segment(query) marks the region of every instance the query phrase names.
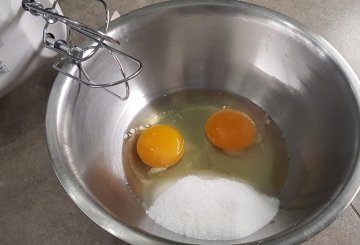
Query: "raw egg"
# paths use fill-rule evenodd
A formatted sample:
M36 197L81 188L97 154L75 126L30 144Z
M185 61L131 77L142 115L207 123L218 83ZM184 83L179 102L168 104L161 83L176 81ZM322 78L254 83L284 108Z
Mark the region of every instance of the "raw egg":
M210 179L215 178L221 178L238 179L254 186L256 190L276 197L285 184L287 178L289 162L289 156L286 143L281 130L264 110L246 98L222 91L210 89L186 89L162 96L152 101L136 114L128 126L129 137L123 141L123 164L125 176L129 186L134 193L143 203L145 207L149 208L161 192L176 183L177 179L192 175L200 175ZM152 144L160 144L158 140L152 140L151 131L168 126L178 132L165 134L165 146L160 146L161 152L157 157L150 150ZM170 146L169 139L175 139L175 149L177 149L177 138L184 142L184 152L181 158L182 151L166 150ZM214 143L219 143L216 128L223 132L226 138L225 142L235 142L233 147ZM176 160L161 162L161 156L172 153ZM226 115L235 117L233 126L227 120ZM181 159L174 165L166 169L167 163L176 161ZM243 130L249 135L247 136L236 135ZM244 149L236 152L225 149ZM152 127L143 127L147 124L156 125ZM229 132L230 129L234 129L235 133ZM205 130L208 121L207 133ZM146 160L150 157L154 160ZM146 138L151 142L146 142Z
M209 117L206 123L205 127L205 131L208 138L212 144L223 150L227 152L239 152L247 148L252 145L255 140L256 134L256 129L255 124L251 118L246 114L240 111L235 110L231 109L225 109L216 112Z
M137 152L141 160L146 164L151 167L156 168L166 168L176 164L182 157L184 153L184 141L183 136L179 133L177 129L171 126L163 124L159 124L146 129L139 137L137 141Z

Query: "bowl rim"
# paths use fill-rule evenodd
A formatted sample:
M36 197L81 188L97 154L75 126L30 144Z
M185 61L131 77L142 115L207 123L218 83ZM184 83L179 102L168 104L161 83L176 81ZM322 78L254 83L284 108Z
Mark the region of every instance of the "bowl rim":
M113 235L124 241L134 244L167 244L171 243L186 244L172 241L123 224L115 219L112 215L101 207L86 191L75 179L72 172L66 167L65 160L61 154L61 147L58 143L58 133L57 126L60 119L56 116L59 109L59 103L70 90L71 79L58 74L52 87L48 102L46 116L46 133L48 149L52 164L54 170L58 179L67 193L79 208L91 219L101 227ZM215 1L213 0L193 0L189 1L169 1L155 4L132 11L111 22L109 30L111 35L112 27L132 19L154 11L177 7L208 5L215 6L228 6L243 9L263 18L268 18L282 25L292 31L295 31L318 46L330 59L334 61L341 71L348 82L355 98L358 111L360 107L360 81L350 66L335 48L323 38L309 30L308 28L284 15L264 7L253 4L232 0ZM254 241L246 244L257 244L261 242L265 242L268 244L296 244L308 240L331 224L347 207L355 197L360 188L360 164L359 145L357 145L352 162L353 169L349 173L347 181L340 186L333 201L324 205L324 207L296 226L285 230L268 238L264 241Z

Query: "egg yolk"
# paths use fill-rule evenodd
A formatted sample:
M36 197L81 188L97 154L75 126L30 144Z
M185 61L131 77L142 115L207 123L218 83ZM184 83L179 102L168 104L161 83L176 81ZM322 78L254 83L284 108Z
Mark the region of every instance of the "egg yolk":
M209 117L206 123L205 127L205 131L207 136L211 143L223 150L229 152L238 152L243 150L247 148L252 145L255 139L256 135L256 129L255 124L249 116L242 112L236 110L230 109L225 109L216 112Z
M146 164L151 167L156 168L164 168L169 167L177 163L182 157L184 153L184 140L181 134L174 127L167 125L163 125L159 124L146 129L139 137L137 141L137 152L141 160Z

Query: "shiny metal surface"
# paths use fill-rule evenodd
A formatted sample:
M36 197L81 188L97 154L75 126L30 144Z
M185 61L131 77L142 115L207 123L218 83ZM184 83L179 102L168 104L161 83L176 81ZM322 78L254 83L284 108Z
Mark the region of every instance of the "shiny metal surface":
M90 87L97 88L105 88L125 83L125 96L114 95L121 99L127 99L129 92L129 87L128 82L138 75L142 68L141 62L137 59L119 50L120 42L107 35L110 19L108 6L104 0L97 0L101 5L104 10L104 26L103 31L93 29L77 21L64 16L58 13L56 9L59 0L55 0L50 8L45 8L40 2L33 0L22 0L23 9L34 16L39 16L47 22L43 28L42 45L47 48L63 56L54 63L53 68L59 72ZM82 62L86 61L94 56L100 49L107 50L101 54L106 55L113 59L113 65L118 68L109 81L103 77L98 80L92 78L82 64ZM65 24L68 32L65 40L55 36L52 32L48 31L49 26L58 22ZM73 32L92 41L90 45L83 47L76 46L73 42ZM124 67L120 60L121 56L126 58L124 62L131 62L135 67L133 70L125 72ZM71 63L76 66L78 70L76 73L68 73L63 67Z
M310 238L331 223L352 200L360 186L359 143L359 80L344 59L326 41L285 17L263 8L234 1L172 1L135 11L112 22L109 28L109 35L120 40L127 52L139 58L144 63L144 70L131 85L131 92L127 101L121 101L102 90L85 87L61 75L57 77L49 101L47 115L47 132L48 144L55 171L68 194L86 214L102 227L119 238L133 244L160 244L175 243L216 244L220 243L186 238L167 231L158 226L147 217L143 208L127 187L122 164L122 136L132 118L151 100L165 93L188 88L209 88L227 91L247 97L266 111L282 130L288 143L290 155L290 166L287 180L282 192L281 209L274 222L247 238L229 242L236 243L295 244ZM98 69L105 69L107 76L112 77L111 64L101 62L101 53L96 63L89 61L86 65L96 77Z

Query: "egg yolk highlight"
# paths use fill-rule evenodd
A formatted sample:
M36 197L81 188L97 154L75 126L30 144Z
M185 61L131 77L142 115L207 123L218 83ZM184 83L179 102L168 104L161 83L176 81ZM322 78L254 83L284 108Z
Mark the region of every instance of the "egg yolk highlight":
M167 125L163 125L159 124L146 129L139 137L137 141L137 152L141 160L146 164L151 167L156 168L164 168L169 167L176 164L182 157L184 153L184 141L183 136L179 133L177 129L171 126Z
M207 136L211 143L225 151L232 152L238 152L243 150L247 148L252 145L255 139L256 135L256 129L255 124L251 118L246 114L242 112L236 110L230 109L225 109L216 112L209 117L206 123L205 127L205 131Z

